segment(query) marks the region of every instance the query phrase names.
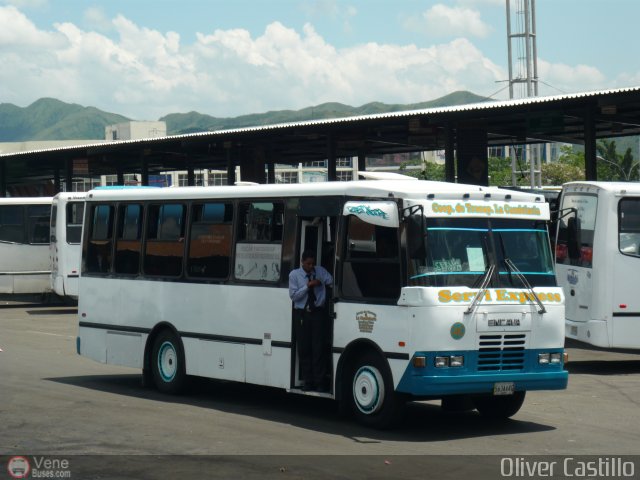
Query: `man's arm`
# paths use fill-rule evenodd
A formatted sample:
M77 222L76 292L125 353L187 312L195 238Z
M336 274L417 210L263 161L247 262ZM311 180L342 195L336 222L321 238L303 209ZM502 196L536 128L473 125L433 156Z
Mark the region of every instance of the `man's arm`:
M293 270L289 275L289 295L292 301L296 302L301 299L307 294L308 290L306 279L301 279L296 270Z

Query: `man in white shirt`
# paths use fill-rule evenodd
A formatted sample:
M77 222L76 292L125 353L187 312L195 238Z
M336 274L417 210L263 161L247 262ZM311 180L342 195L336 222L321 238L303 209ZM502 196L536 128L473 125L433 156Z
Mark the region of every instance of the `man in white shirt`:
M308 250L303 252L301 259L301 266L290 273L289 278L289 295L293 303L296 341L302 378L304 382L303 390L309 390L328 391L327 378L327 362L324 333L327 329L325 324L328 320L325 310L326 292L326 287L332 285L333 279L330 273L323 267L315 265L315 254Z

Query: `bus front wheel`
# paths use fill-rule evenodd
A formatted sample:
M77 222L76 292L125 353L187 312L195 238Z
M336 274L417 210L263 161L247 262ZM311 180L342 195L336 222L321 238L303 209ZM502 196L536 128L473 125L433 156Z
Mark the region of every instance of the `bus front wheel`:
M483 417L494 419L506 419L516 414L520 409L524 402L526 391L515 391L513 395L505 396L478 396L473 399L474 406Z
M379 355L369 352L358 358L351 366L345 387L345 395L350 410L358 422L370 427L382 429L391 427L398 419L401 407L400 399L394 390L391 373L387 364Z
M152 373L154 384L158 390L165 393L176 394L180 393L184 389L186 381L186 373L183 347L179 338L172 332L168 330L163 330L156 338L153 345L151 362L152 364Z

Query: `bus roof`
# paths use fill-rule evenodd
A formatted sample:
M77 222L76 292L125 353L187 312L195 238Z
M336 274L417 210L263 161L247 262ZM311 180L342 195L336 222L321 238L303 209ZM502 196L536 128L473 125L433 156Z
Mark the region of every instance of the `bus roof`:
M616 182L594 181L578 181L574 182L568 182L563 185L563 191L578 191L585 189L584 191L594 191L594 189L599 189L614 194L640 194L640 183L636 182Z
M53 197L2 197L0 200L0 205L21 205L44 204L51 204Z
M268 184L235 186L185 187L119 190L91 190L87 196L87 201L107 200L111 201L126 200L183 199L232 198L243 198L260 197L267 198L309 196L346 196L368 198L395 198L418 199L451 200L485 200L489 198L494 201L512 201L538 203L544 203L544 196L529 193L513 191L490 187L432 181L374 180L364 180L345 182L319 182L292 184Z
M69 201L70 200L85 200L86 196L87 196L87 192L60 192L53 197L54 201L57 200Z

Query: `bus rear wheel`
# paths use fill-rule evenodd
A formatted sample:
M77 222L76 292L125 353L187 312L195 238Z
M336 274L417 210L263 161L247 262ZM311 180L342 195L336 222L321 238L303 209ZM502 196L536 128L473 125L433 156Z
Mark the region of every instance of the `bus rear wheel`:
M387 364L380 356L372 352L368 352L361 356L352 364L347 377L347 382L344 386L345 400L349 403L348 408L352 413L357 421L366 426L381 429L390 428L398 419L402 404L401 400L394 390L391 373Z
M152 366L152 375L154 383L157 389L162 392L172 394L177 394L183 392L186 382L186 373L183 347L179 337L169 330L163 330L156 338L153 345L151 362Z
M497 420L510 418L518 412L523 404L526 392L524 391L515 391L513 395L505 396L478 396L473 399L474 406L483 417Z

